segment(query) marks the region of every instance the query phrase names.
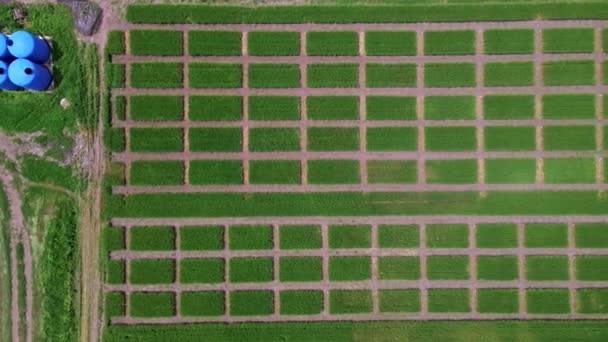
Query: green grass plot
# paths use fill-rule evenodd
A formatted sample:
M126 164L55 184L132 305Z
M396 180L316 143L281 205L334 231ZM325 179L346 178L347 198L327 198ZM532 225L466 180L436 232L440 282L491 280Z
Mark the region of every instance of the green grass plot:
M296 88L300 87L300 72L298 64L285 64L263 63L248 64L248 80L250 88Z
M525 28L527 29L489 29L484 31L484 52L491 55L502 54L531 54L534 50L534 30Z
M306 100L307 102L307 118L311 120L357 120L359 117L359 97L355 96L308 96Z
M125 278L126 274L125 273L125 260L109 260L107 264L106 283L109 284L124 284L126 279Z
M472 87L476 85L475 69L475 65L471 63L428 63L424 65L424 83L425 87Z
M575 53L594 52L594 29L590 27L588 28L547 28L542 30L542 48L544 53Z
M473 151L477 149L476 132L476 128L472 126L462 126L444 127L438 126L436 127L425 127L425 150L432 151Z
M426 172L426 182L434 184L473 184L477 183L477 161L472 159L455 159L451 160L428 160L425 162Z
M281 225L279 228L279 240L280 248L288 250L295 249L317 249L321 248L321 233L320 226L316 225Z
M190 30L188 33L188 51L191 56L236 56L241 55L241 32L237 31L207 30Z
M586 183L595 183L596 179L596 160L592 158L546 158L544 161L544 181L547 183L561 183L565 184Z
M108 226L103 229L103 237L104 245L107 251L122 250L126 248L125 233L125 228L123 227Z
M564 248L568 246L567 229L567 224L542 223L538 223L536 224L526 224L524 228L524 245L528 248Z
M272 227L267 225L233 225L229 227L229 246L231 250L254 250L271 249L273 246L272 231Z
M193 62L188 64L189 72L189 86L192 88L240 88L242 85L242 65L235 63L219 63L197 62Z
M179 56L183 54L183 35L181 31L175 30L143 30L137 29L129 31L130 53L134 55L145 55L168 56Z
M593 60L560 60L558 61L543 62L543 79L544 85L550 86L559 85L595 85L595 68Z
M141 161L133 161L130 168L129 183L132 185L178 185L183 183L184 166L182 161L157 160L149 161L139 160Z
M331 256L329 259L329 281L347 281L366 280L371 278L371 259L367 256Z
M314 31L306 33L307 45L307 55L314 56L351 56L358 55L359 51L359 40L357 32L347 31Z
M180 128L165 127L157 128L146 128L134 127L129 130L130 138L130 144L129 148L131 152L181 152L183 149L183 130Z
M464 280L469 279L469 258L466 256L427 256L427 278L430 280Z
M536 159L528 159L516 158L512 159L508 158L502 158L498 159L485 159L485 181L490 184L517 184L534 183L536 176Z
M429 312L442 312L446 313L451 312L470 312L470 302L469 298L470 294L468 289L428 289L428 308Z
M534 117L535 109L535 100L533 95L501 95L495 94L493 95L487 95L483 97L484 117L486 119L492 120L511 119L530 119Z
M416 225L396 225L382 224L378 226L378 247L383 248L414 248L419 247L419 227Z
M252 56L294 56L300 54L300 36L299 32L289 31L252 31L247 34L248 54Z
M519 313L519 300L518 289L477 289L477 311L481 313Z
M231 283L248 282L268 282L273 280L273 259L269 257L240 257L236 258L231 258L229 261L230 264L229 269L229 278Z
M307 67L307 82L309 87L314 88L354 88L359 86L358 65L353 63L325 63L321 64L309 64Z
M289 151L297 151L300 149L299 128L258 127L249 129L249 150L253 152Z
M243 184L243 173L242 162L238 160L191 160L189 168L189 180L190 184L199 185L216 185L239 184Z
M224 314L225 293L221 291L200 291L196 292L192 291L185 291L180 293L180 314L187 317L214 316L220 316Z
M366 118L369 120L416 120L416 98L412 96L366 96Z
M564 314L570 312L569 295L569 289L554 289L536 288L526 290L526 302L527 306L526 311L532 314Z
M371 227L368 225L331 225L328 227L329 241L329 248L335 249L340 248L371 248Z
M582 288L576 290L576 310L578 313L593 314L603 314L608 313L608 289L602 288Z
M369 184L378 184L383 183L387 184L392 183L415 183L417 180L417 168L416 161L410 160L367 160L367 179Z
M366 129L366 147L368 151L413 151L417 150L417 129L414 127L370 127Z
M148 95L130 96L129 99L129 119L137 121L177 121L183 119L183 97L178 96Z
M253 160L249 162L249 180L251 184L299 184L301 179L300 162L299 160Z
M224 230L223 226L215 225L209 226L184 226L180 227L180 249L184 251L213 250L222 250L224 247Z
M549 151L566 150L576 151L583 150L595 150L596 146L595 133L595 127L590 125L571 125L567 126L543 126L543 141L544 149Z
M281 257L279 263L279 278L281 282L306 281L322 281L322 261L320 257Z
M514 224L484 224L476 224L476 248L513 248L517 247L517 226Z
M384 280L416 280L420 278L420 264L419 257L409 256L384 256L378 258L378 278Z
M169 259L131 259L129 262L129 283L135 285L165 284L169 284L175 282L175 265L173 260Z
M274 96L249 96L248 116L249 120L300 120L300 98L295 96Z
M484 280L496 280L501 281L514 280L518 279L518 258L515 256L477 256L477 279Z
M416 65L403 63L399 64L394 63L390 64L368 63L365 68L366 76L366 86L372 88L397 87L416 87Z
M129 305L129 315L133 317L142 317L146 318L161 317L169 317L175 315L175 296L174 292L133 292L128 295Z
M131 63L130 74L130 86L136 88L182 88L183 84L183 64L174 62L136 62Z
M588 281L603 281L608 280L608 256L595 256L590 255L586 256L575 256L575 264L576 270L575 272L577 280Z
M538 281L564 280L568 280L569 278L568 256L563 255L559 256L534 255L525 257L525 275L527 280Z
M529 86L534 84L534 67L533 62L501 62L497 63L486 63L484 66L484 84L489 87L500 86Z
M307 162L308 172L308 182L311 184L354 184L360 182L360 178L359 161L355 160L310 160Z
M384 289L379 291L378 296L380 312L386 313L407 312L420 312L420 291L417 289Z
M366 55L373 56L410 56L416 54L416 35L415 31L367 31L365 34L365 47Z
M575 226L575 244L577 248L608 248L608 224L602 223L576 223Z
M195 127L189 129L189 145L191 151L202 152L240 152L242 149L242 138L241 129L237 127Z
M311 127L307 128L308 140L307 150L311 151L354 151L359 150L359 129L354 127Z
M531 126L490 126L484 128L484 138L485 149L489 151L531 151L536 149L536 144L535 127Z
M135 226L128 229L129 238L129 250L136 251L167 251L175 249L175 232L173 227L169 226Z
M230 315L238 316L271 315L274 311L274 305L273 292L265 290L256 290L252 291L244 290L239 291L234 291L230 292Z
M295 290L280 291L280 310L282 315L312 315L321 313L323 309L323 291L305 290L306 291Z
M596 110L596 96L593 94L546 94L542 96L542 114L543 118L556 119L575 119L594 118Z
M204 258L200 259L190 258L180 259L180 283L185 284L214 283L220 283L225 281L224 276L224 259L220 258Z
M446 30L444 31L428 31L424 32L424 55L470 55L475 53L475 31L471 30Z
M372 294L370 290L330 290L329 294L330 300L330 306L329 310L331 314L342 314L365 313L372 312L373 307L372 300Z
M468 235L469 233L468 225L464 224L428 224L426 227L426 244L428 248L465 248L469 247Z
M189 119L195 121L237 121L241 119L242 115L242 98L239 96L204 95L203 95L189 96ZM253 101L251 97L249 101Z
M428 120L458 120L475 119L475 96L424 96L424 118Z

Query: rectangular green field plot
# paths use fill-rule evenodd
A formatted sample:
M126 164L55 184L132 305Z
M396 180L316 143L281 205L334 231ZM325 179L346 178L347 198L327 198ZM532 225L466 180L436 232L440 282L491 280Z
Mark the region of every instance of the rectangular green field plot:
M479 248L513 248L517 247L517 226L514 224L476 224L476 246Z
M248 64L248 80L250 88L296 88L300 87L300 70L298 64L282 64L262 63Z
M251 184L299 184L301 179L300 162L299 160L253 160L249 162L249 180Z
M183 34L181 31L173 30L130 30L129 33L130 49L130 53L136 55L146 55L169 56L178 56L183 54Z
M564 150L596 150L595 130L595 126L577 125L571 125L567 126L543 126L543 141L544 149L549 151Z
M126 246L125 233L125 227L120 227L110 226L103 229L103 238L104 246L107 251L123 250Z
M306 98L307 110L307 118L311 120L357 120L359 117L359 96L309 96Z
M576 270L575 272L577 280L588 281L603 281L608 280L608 256L595 256L590 255L586 256L575 256L575 264Z
M484 128L485 149L489 151L530 151L535 150L536 146L535 127L531 126L490 126Z
M368 151L415 151L417 148L417 129L414 127L370 127L366 129L366 147Z
M133 96L129 97L129 119L137 121L177 121L183 119L184 101L183 97L179 96L146 95L141 95L139 96Z
M253 152L291 151L297 151L300 149L299 128L287 128L265 127L258 127L249 129L249 150Z
M544 85L550 86L559 85L591 85L595 84L595 69L594 62L590 60L560 60L560 61L543 62L543 79Z
M130 144L129 148L131 152L179 152L183 150L183 130L180 128L141 128L135 127L130 129Z
M543 165L544 169L544 181L547 183L563 183L567 184L584 183L595 183L596 179L596 160L592 158L546 158Z
M175 265L173 260L169 259L131 259L129 262L129 283L134 285L139 284L145 285L146 284L166 284L173 283L175 279Z
M299 32L289 31L252 31L247 34L248 54L254 56L294 56L300 54L300 36Z
M369 256L333 256L329 258L329 281L347 281L366 280L371 278L371 260Z
M576 310L578 313L595 314L603 314L608 313L608 289L604 288L582 288L576 290Z
M191 160L189 168L189 183L195 185L217 185L238 184L242 184L243 180L243 171L242 162L238 160Z
M575 243L577 248L608 248L608 224L602 223L579 223L575 225Z
M229 96L202 95L198 96L190 96L188 100L189 102L189 119L193 121L237 121L241 119L242 115L242 98L239 96Z
M126 69L125 64L108 63L106 67L106 81L110 88L121 88L125 87L126 79ZM138 75L139 79L144 79L144 77Z
M476 85L475 69L475 65L471 63L429 63L424 65L424 83L425 87L472 87Z
M426 181L429 183L452 184L473 184L477 183L477 161L472 159L455 159L453 160L428 160L425 162L426 172Z
M149 318L156 317L169 317L175 314L175 292L133 292L128 295L129 305L129 315L135 317L145 317Z
M379 290L378 296L380 312L386 313L397 312L420 312L420 291L417 289L386 289L384 290Z
M126 277L125 268L125 260L109 260L107 264L106 283L111 284L121 284L125 283L125 275Z
M242 46L241 45L241 32L237 31L226 31L204 30L192 30L188 32L188 44L189 54L193 56L236 56L241 55Z
M279 278L281 282L306 281L321 281L322 277L322 261L320 257L281 257L279 260Z
M300 98L295 96L249 96L248 119L251 120L300 120ZM309 100L312 97L308 97Z
M308 139L308 144L307 149L311 151L354 151L359 150L359 128L339 127L311 127L307 129Z
M137 62L131 64L130 78L131 86L135 88L182 88L183 84L183 63L167 62Z
M504 255L500 256L477 256L477 278L481 280L493 280L502 281L515 280L519 278L518 267L518 260L517 256L509 256Z
M475 96L424 96L424 118L428 120L458 120L475 119Z
M204 258L200 259L190 258L180 259L180 283L185 284L214 283L219 283L224 282L224 259L220 258Z
M373 56L416 55L416 33L413 31L367 31L365 34L365 47L366 55Z
M510 62L504 63L488 63L484 65L484 82L485 86L493 87L494 86L529 86L534 84L534 67L533 62Z
M490 29L484 31L484 52L487 54L531 54L534 50L534 31L531 29Z
M268 282L273 280L273 259L269 257L239 257L230 259L229 275L229 279L231 283L246 282Z
M397 63L389 64L370 63L366 65L366 86L371 88L394 87L416 87L416 64L395 64Z
M378 246L381 248L415 248L420 246L419 227L416 225L390 225L382 224L378 226Z
M495 120L506 119L530 119L534 117L535 109L535 100L533 95L500 95L496 94L494 95L487 95L483 97L484 117L486 119Z
M221 291L203 291L197 292L185 291L180 293L181 306L180 304L181 309L180 314L187 317L214 316L219 316L224 314L225 310L224 306L225 300L225 294Z
M542 45L544 53L575 53L594 52L594 29L589 27L590 28L550 28L542 30Z
M536 159L529 159L515 158L513 159L505 158L499 159L485 159L485 181L490 184L510 184L514 183L519 184L530 183L534 183L536 176Z
M295 249L320 249L322 244L321 239L321 227L317 225L281 225L279 228L279 240L280 248L288 250Z
M210 226L184 226L180 227L180 249L186 251L209 250L220 250L224 248L224 230L223 226L214 225Z
M309 87L316 88L354 88L359 86L359 80L358 65L353 63L324 63L322 64L309 64L307 67L307 82Z
M429 312L470 312L470 302L469 298L470 294L468 289L428 289L428 308Z
M420 278L420 264L419 257L415 256L384 256L378 258L378 273L379 279L388 280L416 280Z
M568 246L567 228L567 224L541 223L536 224L526 224L524 230L524 245L528 248L564 248Z
M274 312L273 291L259 290L249 291L245 290L243 291L234 291L230 292L230 314L236 316L268 315L272 314Z
M129 238L129 250L138 251L167 251L175 249L175 232L173 227L169 226L135 226L128 229Z
M479 313L519 313L519 300L518 289L477 289L477 309Z
M329 294L330 298L330 306L329 310L331 314L341 314L364 313L372 312L373 308L372 299L372 294L370 290L330 290Z
M242 136L241 129L237 127L197 127L189 129L189 145L191 151L206 152L238 152L242 150Z
M347 31L315 31L306 33L307 45L307 55L314 56L353 56L359 54L359 40L357 32Z
M235 63L217 63L195 62L188 65L189 71L189 86L192 88L240 88L242 85L242 65Z
M416 161L410 160L367 160L367 179L370 184L386 183L415 183L417 179L417 165Z
M474 151L477 147L476 128L472 126L465 126L443 127L425 127L425 149L429 151Z
M105 314L106 318L109 318L119 316L124 316L126 309L126 297L124 292L107 292L105 295Z
M366 99L366 118L369 120L416 120L416 98L412 96L368 96Z
M360 178L359 161L355 160L309 160L307 165L308 169L308 182L312 184L355 184L360 182Z
M445 31L428 31L424 32L424 55L469 55L475 53L475 31L471 30L447 30Z
M133 161L130 168L129 183L132 185L178 185L183 183L184 169L183 161Z
M256 250L271 249L273 246L272 231L272 227L268 225L233 225L229 227L229 246L231 250Z
M429 256L427 259L427 278L430 280L464 280L469 279L469 258L466 256Z
M534 255L525 257L525 275L527 280L538 281L565 280L569 280L569 275L568 256L563 255L559 256Z
M555 119L563 119L594 118L596 111L596 96L593 94L545 94L542 98L542 115L544 118Z
M307 290L289 290L280 292L280 310L282 315L312 315L321 313L323 309L323 291Z
M371 227L368 225L331 225L328 227L329 235L329 248L335 249L338 248L371 248Z
M427 248L467 248L469 244L468 236L469 232L468 226L465 224L430 224L426 226Z
M532 314L564 314L570 312L569 295L569 289L537 288L526 290L526 302L527 306L526 311Z

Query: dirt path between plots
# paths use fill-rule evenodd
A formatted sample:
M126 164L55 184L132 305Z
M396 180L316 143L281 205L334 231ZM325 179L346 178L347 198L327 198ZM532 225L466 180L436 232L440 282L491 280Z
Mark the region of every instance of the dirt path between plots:
M32 342L33 319L32 314L33 299L32 272L32 259L28 233L26 229L25 222L21 209L22 205L21 198L13 183L13 175L1 165L0 168L0 176L9 204L11 236L10 246L11 262L11 308L12 336L14 341L19 341L19 328L20 322L18 292L19 294L19 286L25 286L26 296L26 335L25 337L27 342ZM22 244L24 255L24 271L26 284L19 284L17 257L16 248L19 242Z
M101 197L105 158L102 144L103 124L103 115L100 110L97 129L88 136L87 155L91 161L88 166L88 181L87 190L79 200L80 214L79 222L80 232L81 267L80 320L80 342L95 342L100 340L100 332L102 328L102 318L100 318L100 303L101 279L99 255L101 230L101 212L102 208ZM98 0L97 3L102 11L101 21L98 30L94 36L85 40L97 44L99 56L99 88L101 92L105 91L105 83L104 56L107 37L113 17L113 8L110 0ZM99 106L101 111L103 106Z

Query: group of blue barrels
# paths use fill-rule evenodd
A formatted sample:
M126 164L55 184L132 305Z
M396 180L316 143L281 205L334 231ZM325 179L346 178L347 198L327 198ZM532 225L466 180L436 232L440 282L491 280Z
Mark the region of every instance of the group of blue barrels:
M43 65L50 59L50 46L44 38L34 35L29 32L21 30L15 32L10 35L6 35L0 32L0 89L7 90L18 90L23 89L42 91L47 90L51 83L51 75L48 69Z

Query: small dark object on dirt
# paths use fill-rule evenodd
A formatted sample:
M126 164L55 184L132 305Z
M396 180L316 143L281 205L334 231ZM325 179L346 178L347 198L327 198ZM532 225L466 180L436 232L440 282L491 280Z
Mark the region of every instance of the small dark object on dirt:
M96 32L102 13L102 11L98 5L92 2L84 0L58 0L58 2L64 4L70 8L74 18L75 27L79 33L86 36L90 36Z
M17 7L13 9L12 14L14 21L26 19L25 18L27 14L25 8L21 7Z

